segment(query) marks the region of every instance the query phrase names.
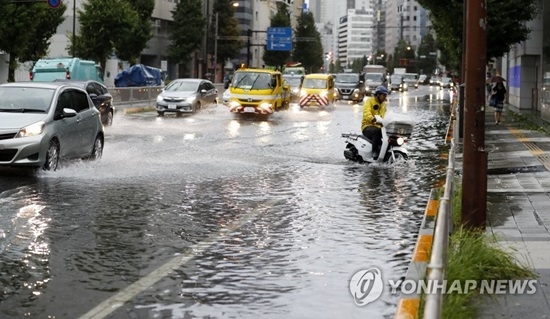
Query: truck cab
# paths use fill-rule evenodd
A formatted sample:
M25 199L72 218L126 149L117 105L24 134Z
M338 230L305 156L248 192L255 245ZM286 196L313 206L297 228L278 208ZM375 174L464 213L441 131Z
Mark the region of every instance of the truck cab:
M228 105L231 113L244 113L262 115L269 115L277 111L289 108L290 100L290 86L285 83L281 72L267 69L244 68L235 71L229 86L229 101Z
M84 60L77 58L64 57L62 58L47 58L38 60L33 67L33 68L29 75L31 81L53 82L57 79L76 80L80 80L84 81L89 80L94 80L103 83L103 69L93 61Z

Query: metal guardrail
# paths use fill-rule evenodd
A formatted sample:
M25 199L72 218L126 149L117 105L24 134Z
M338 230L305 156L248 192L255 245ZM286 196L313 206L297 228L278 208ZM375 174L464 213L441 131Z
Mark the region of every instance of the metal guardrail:
M427 279L432 285L436 282L441 285L446 278L446 270L449 245L449 239L452 228L452 204L454 192L454 183L456 144L457 139L458 125L457 116L462 116L458 112L458 103L453 103L452 107L454 108L451 113L451 122L450 127L453 127L453 133L450 142L450 146L443 197L439 199L439 206L434 233L432 249L429 263L427 267ZM432 291L425 295L424 314L423 319L438 319L442 318L442 310L444 293L441 289L436 291Z
M108 88L109 93L113 96L113 103L115 107L121 109L135 107L150 106L154 106L156 102L157 96L161 93L164 86L149 86L147 87L112 87ZM216 83L215 86L218 90L218 93L221 98L223 92L223 83Z

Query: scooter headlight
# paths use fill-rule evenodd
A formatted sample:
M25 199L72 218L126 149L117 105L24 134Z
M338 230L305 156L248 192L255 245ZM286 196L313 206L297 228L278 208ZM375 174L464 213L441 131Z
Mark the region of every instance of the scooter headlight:
M396 141L397 145L401 146L402 145L405 143L405 139L401 137L398 137Z

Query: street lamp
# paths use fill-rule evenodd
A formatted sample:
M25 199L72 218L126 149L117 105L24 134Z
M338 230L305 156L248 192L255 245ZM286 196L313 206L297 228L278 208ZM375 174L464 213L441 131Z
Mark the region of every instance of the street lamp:
M215 34L214 53L213 61L214 71L214 82L217 83L217 76L218 72L217 71L218 67L217 62L217 57L218 37L218 12L216 12L215 17Z

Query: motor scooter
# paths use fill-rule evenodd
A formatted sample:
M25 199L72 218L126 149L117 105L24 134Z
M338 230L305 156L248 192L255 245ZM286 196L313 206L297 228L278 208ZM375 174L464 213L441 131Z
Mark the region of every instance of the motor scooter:
M372 141L362 134L343 133L341 137L345 138L346 148L344 152L345 158L351 161L362 163L392 163L403 160L409 159L408 150L403 146L411 136L414 126L411 122L399 120L383 119L378 115L374 116L378 123L382 124L381 132L382 134L382 144L380 150L380 154L377 159L373 159L372 148Z

